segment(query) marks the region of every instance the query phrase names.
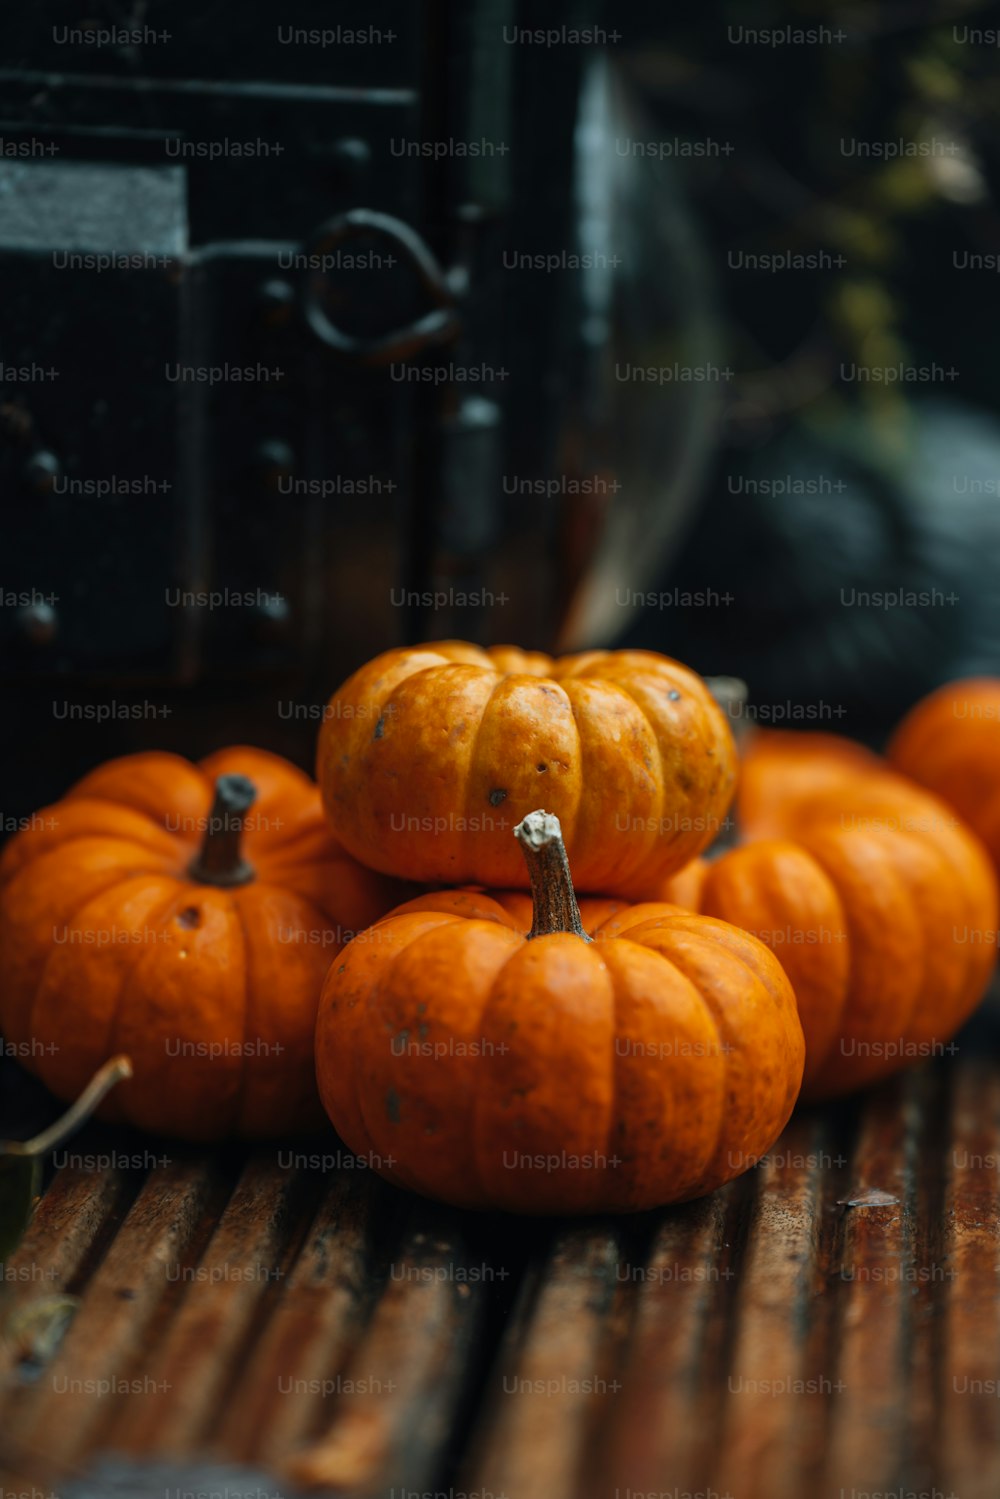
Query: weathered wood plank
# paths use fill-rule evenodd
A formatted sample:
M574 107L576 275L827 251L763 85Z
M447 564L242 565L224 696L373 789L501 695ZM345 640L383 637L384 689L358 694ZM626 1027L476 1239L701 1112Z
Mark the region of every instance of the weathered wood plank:
M525 1499L713 1490L749 1499L899 1488L989 1499L1000 1491L1000 1073L994 1055L963 1049L959 1057L907 1074L849 1105L801 1112L759 1168L707 1200L634 1219L573 1224L467 1217L394 1191L365 1170L318 1170L279 1159L275 1150L182 1153L149 1172L68 1165L57 1172L6 1275L5 1306L21 1310L54 1293L80 1296L80 1308L52 1362L32 1370L11 1340L0 1340L0 1470L11 1491L33 1484L47 1493L108 1449L271 1470L276 1493L309 1479L317 1493L369 1499L393 1489L475 1489Z
M818 1286L824 1282L823 1230L823 1173L837 1170L847 1159L829 1152L828 1133L816 1117L803 1114L795 1119L755 1173L755 1195L732 1310L735 1326L728 1369L719 1373L726 1395L717 1449L716 1484L725 1490L770 1494L775 1499L798 1499L806 1474L814 1480L827 1404L834 1386L826 1367L826 1352L810 1336Z
M739 1192L729 1189L656 1217L651 1245L626 1248L616 1267L630 1310L630 1327L620 1378L627 1397L612 1407L589 1491L595 1496L629 1488L637 1493L658 1492L666 1486L693 1492L714 1435L703 1405L704 1378L717 1325L716 1312L734 1277L732 1247Z
M385 1260L385 1245L378 1242L379 1204L388 1191L371 1172L347 1171L324 1177L316 1213L307 1227L303 1245L281 1286L274 1306L216 1424L212 1445L215 1453L246 1461L278 1462L299 1447L322 1424L322 1392L291 1399L280 1396L281 1382L291 1374L318 1392L324 1379L343 1367L377 1296L379 1267Z
M270 1292L285 1274L283 1263L296 1226L295 1215L303 1193L300 1174L281 1170L271 1156L252 1156L202 1253L193 1264L176 1261L166 1266L167 1279L178 1287L178 1302L173 1316L143 1360L144 1371L166 1398L126 1400L107 1437L114 1449L161 1454L196 1450L210 1435L217 1410L239 1359L254 1346L256 1327Z
M973 1059L954 1072L949 1137L940 1141L945 1173L944 1228L950 1274L942 1296L947 1311L939 1347L937 1392L941 1426L940 1472L944 1483L965 1499L994 1499L1000 1492L1000 1072L984 1059Z
M294 1482L332 1492L366 1496L428 1486L445 1449L483 1313L485 1283L470 1263L459 1215L416 1200L408 1212L405 1230L370 1320L341 1368L329 1372L321 1388L322 1408L320 1428L312 1442L280 1465ZM286 1376L285 1393L289 1400L318 1393L309 1380L303 1389L297 1369Z
M119 1215L138 1182L130 1182L126 1173L112 1167L97 1171L71 1165L57 1174L49 1190L43 1196L21 1244L3 1267L3 1319L4 1325L41 1296L73 1294L78 1289L91 1261L115 1232ZM21 1351L15 1339L0 1338L0 1386L17 1382Z
M13 1435L14 1451L45 1455L46 1461L66 1470L77 1466L110 1429L123 1399L160 1399L170 1392L159 1387L145 1366L157 1317L176 1290L167 1277L167 1268L182 1263L217 1218L228 1190L225 1180L197 1155L160 1166L150 1174L85 1290L81 1307L58 1354L32 1387L13 1392L4 1403L5 1426Z
M907 1079L895 1079L874 1091L864 1113L843 1196L838 1258L831 1288L836 1295L837 1328L828 1370L829 1442L824 1469L824 1491L899 1487L905 1450L913 1331L910 1290L903 1274L914 1265L918 1252L914 1237L915 1188L907 1166L908 1138L916 1124L907 1104Z
M623 1327L624 1292L615 1272L623 1257L622 1229L581 1226L562 1231L551 1251L529 1273L497 1359L484 1388L480 1426L460 1488L536 1499L576 1499L587 1480L593 1441L625 1389L616 1358Z

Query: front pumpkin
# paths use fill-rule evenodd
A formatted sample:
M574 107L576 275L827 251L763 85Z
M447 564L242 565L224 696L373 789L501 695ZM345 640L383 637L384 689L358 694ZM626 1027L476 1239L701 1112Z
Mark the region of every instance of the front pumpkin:
M458 641L387 651L356 672L332 698L319 737L317 777L339 837L354 856L377 870L426 883L524 888L527 877L510 832L543 798L561 821L579 889L616 893L671 874L712 841L722 822L735 787L736 752L725 716L700 678L677 663L649 651L593 652L556 660L502 646L485 651Z
M661 904L631 907L610 899L575 902L557 819L534 812L518 830L533 886L534 912L526 895L453 890L421 896L355 939L331 968L320 1003L316 1042L319 1089L333 1124L346 1143L396 1184L463 1207L534 1213L637 1211L702 1195L745 1170L771 1146L790 1115L801 1081L804 1047L792 989L780 966L761 944L733 927Z
M312 1045L318 996L329 961L355 932L369 925L399 899L404 889L356 865L335 841L324 819L317 790L309 778L282 759L256 749L221 750L196 766L175 755L143 752L101 765L11 840L0 858L0 1023L8 1049L61 1098L74 1099L100 1065L119 1052L129 1055L135 1075L105 1102L103 1115L190 1140L232 1135L263 1136L311 1127L322 1119L315 1087Z

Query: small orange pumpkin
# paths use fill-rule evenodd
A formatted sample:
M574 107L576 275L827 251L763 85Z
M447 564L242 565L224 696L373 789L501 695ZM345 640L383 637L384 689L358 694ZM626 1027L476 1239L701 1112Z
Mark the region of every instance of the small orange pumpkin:
M755 729L747 738L741 763L738 802L739 831L742 839L781 835L791 827L800 808L815 800L819 795L834 794L858 783L861 778L878 779L886 770L885 762L864 746L848 738L831 733L768 729Z
M888 758L895 768L942 798L974 829L988 850L996 868L1000 873L1000 677L963 679L946 685L921 700L905 717L889 745Z
M13 838L0 856L0 1024L9 1048L62 1099L76 1098L96 1068L120 1051L129 1054L135 1073L103 1105L104 1116L189 1139L212 1139L232 1133L257 1137L306 1128L323 1119L315 1091L313 1049L316 1008L325 970L344 943L395 904L406 889L359 867L338 845L324 818L317 789L307 776L280 758L259 750L232 747L196 765L168 753L140 753L102 764Z
M795 774L787 774L793 747L784 745L766 766L758 762L751 778L752 826L774 835L754 838L652 890L752 932L778 956L795 990L806 1041L803 1099L827 1098L872 1082L942 1048L977 1005L989 981L996 955L997 889L990 865L978 841L942 803L891 773L877 757L854 756L846 746L814 745L815 764L810 775L808 746L799 747Z
M455 641L385 652L355 673L334 695L319 736L317 774L327 810L347 850L374 869L421 882L524 888L528 879L510 831L543 797L566 829L566 845L580 889L614 894L637 882L650 882L682 867L714 838L735 787L735 749L726 718L702 680L683 666L653 652L592 652L556 660L502 646L487 651Z
M334 1126L353 1152L371 1157L392 1182L463 1207L534 1213L636 1211L697 1196L741 1173L772 1145L793 1109L801 1078L804 1047L792 989L779 964L758 941L724 923L658 903L631 907L607 898L576 902L557 817L535 811L516 829L534 895L450 890L420 896L356 938L332 965L321 999L316 1040L319 1090Z

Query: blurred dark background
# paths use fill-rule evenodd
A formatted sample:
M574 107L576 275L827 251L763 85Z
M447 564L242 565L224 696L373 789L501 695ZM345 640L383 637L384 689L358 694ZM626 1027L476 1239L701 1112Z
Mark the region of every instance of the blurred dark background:
M757 721L881 738L911 701L945 677L997 669L1000 634L1000 386L993 335L1000 295L998 7L972 4L549 4L544 17L517 0L439 0L402 4L37 0L0 16L0 246L5 292L0 334L0 467L5 515L0 650L7 705L0 737L6 830L103 757L155 744L195 756L245 738L309 762L323 704L338 681L371 653L408 640L457 636L551 650L634 644L672 653L704 672L745 676Z

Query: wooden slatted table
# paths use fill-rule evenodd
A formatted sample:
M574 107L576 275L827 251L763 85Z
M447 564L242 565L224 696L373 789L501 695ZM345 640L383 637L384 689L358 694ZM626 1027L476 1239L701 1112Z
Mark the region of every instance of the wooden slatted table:
M709 1199L632 1219L568 1222L462 1215L392 1190L367 1170L327 1169L298 1157L337 1151L336 1141L210 1153L90 1126L68 1149L5 1273L0 1401L0 1495L108 1496L208 1492L237 1496L471 1494L515 1499L622 1499L699 1494L751 1499L860 1496L874 1491L994 1499L1000 1492L1000 1006L994 998L961 1038L957 1056L931 1061L856 1101L798 1113L765 1163ZM44 1310L63 1295L80 1300L60 1342Z

